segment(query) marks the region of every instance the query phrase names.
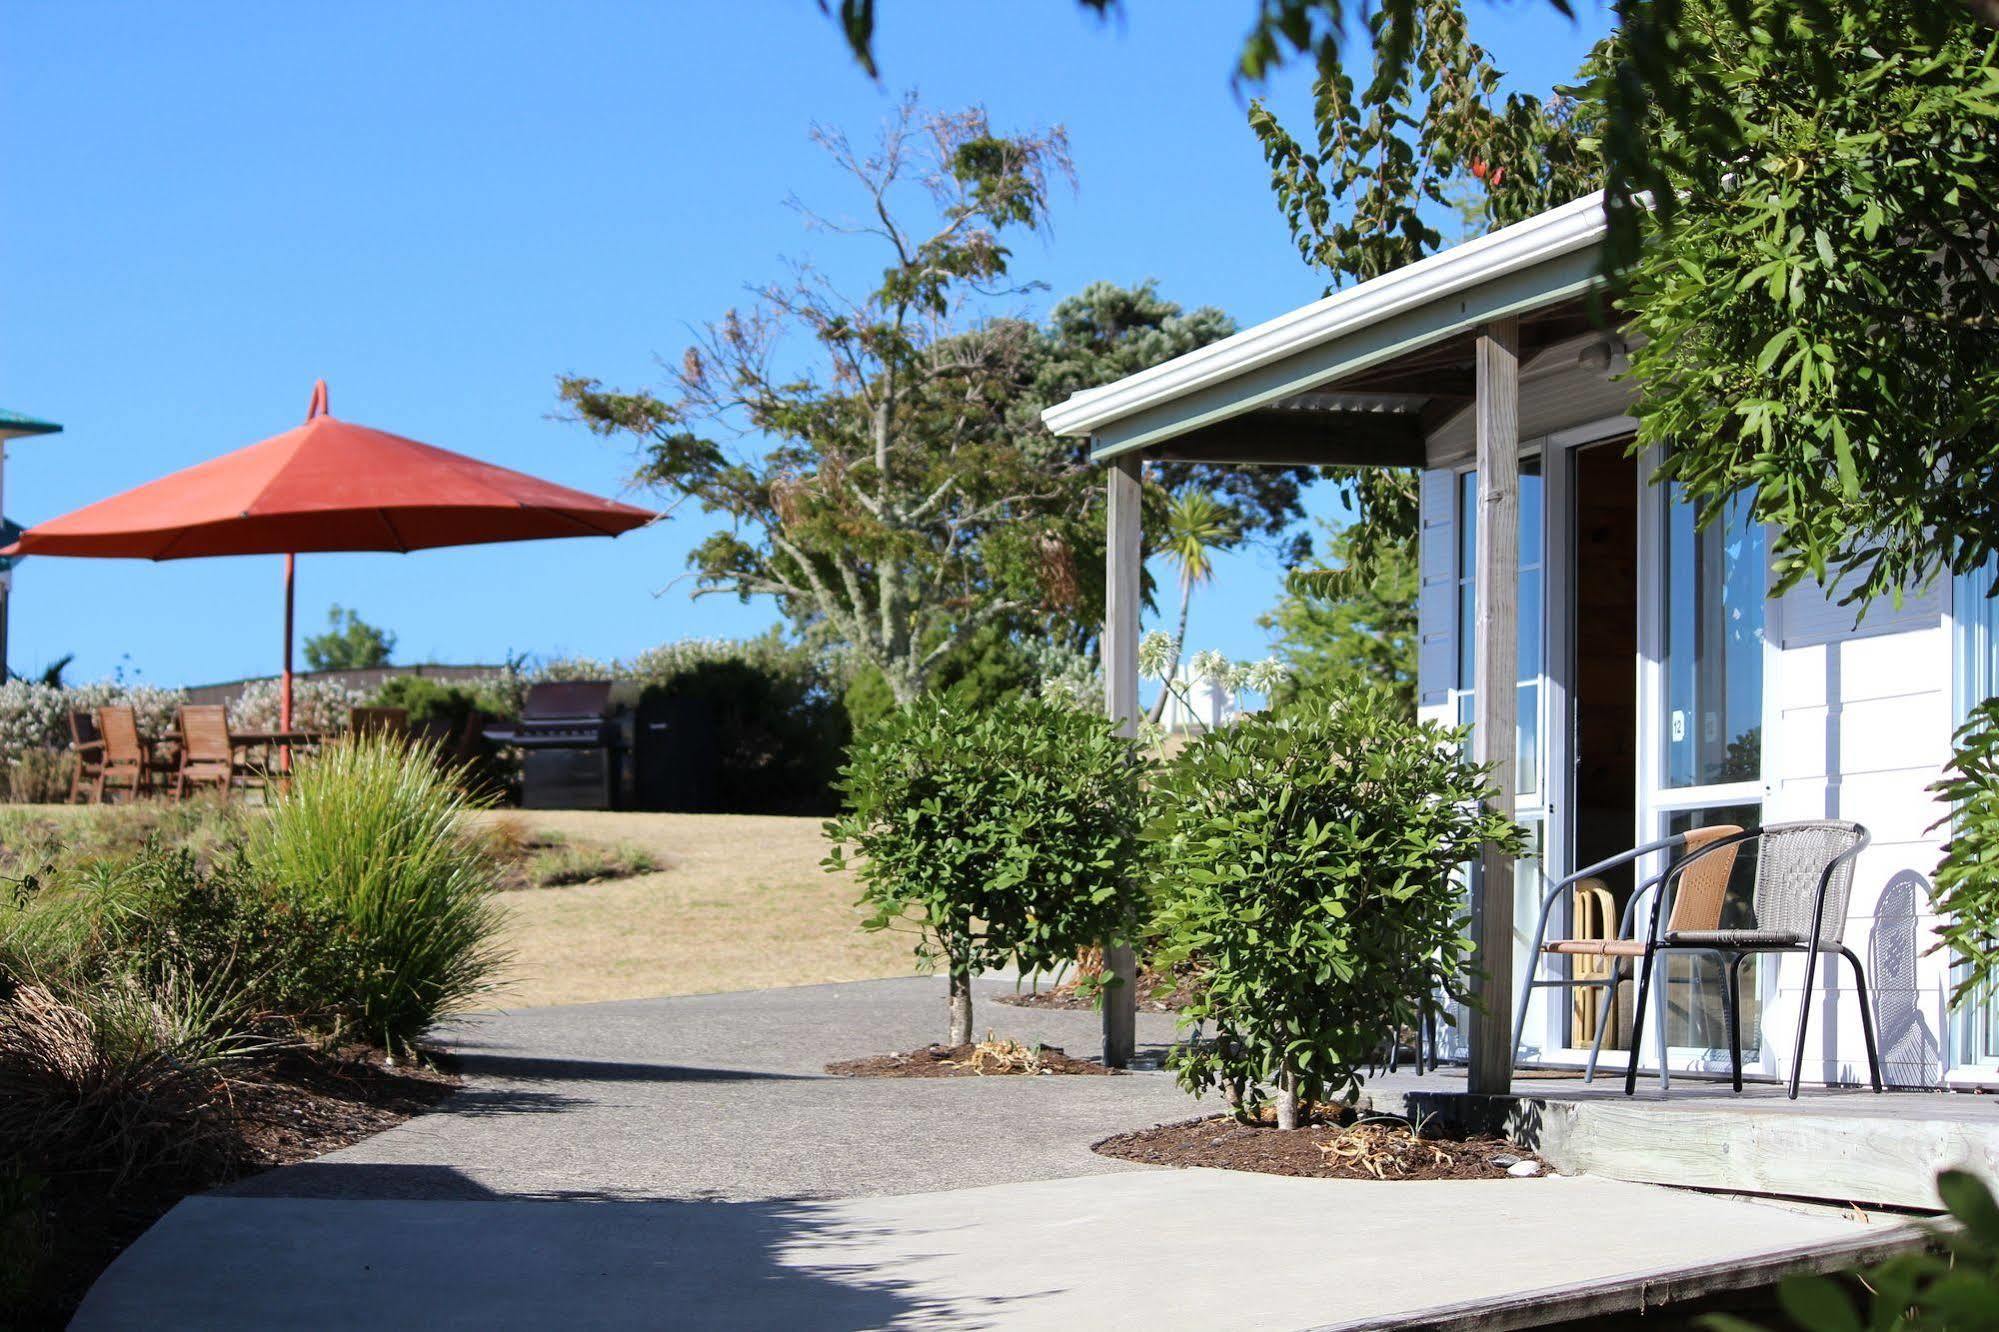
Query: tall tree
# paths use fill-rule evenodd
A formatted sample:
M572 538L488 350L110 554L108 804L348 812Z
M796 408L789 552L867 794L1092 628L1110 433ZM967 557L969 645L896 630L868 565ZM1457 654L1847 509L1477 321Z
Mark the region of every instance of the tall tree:
M1277 650L1290 669L1281 696L1328 688L1345 691L1368 684L1384 689L1414 716L1416 700L1418 574L1413 539L1396 542L1357 561L1354 547L1363 530L1350 522L1332 534L1327 567L1294 573L1278 606L1259 621L1262 627L1278 631Z
M1920 585L1941 571L1971 572L1999 552L1999 229L1999 46L1990 30L1924 0L1878 0L1832 25L1780 0L1691 0L1686 21L1686 98L1721 100L1744 129L1742 148L1725 156L1698 156L1663 115L1654 130L1674 157L1678 220L1671 232L1657 226L1623 306L1637 335L1630 364L1644 384L1638 443L1667 448L1665 471L1709 520L1740 495L1768 528L1778 582L1841 580L1858 600Z
M1228 510L1207 491L1189 489L1173 497L1167 507L1164 533L1158 552L1176 569L1178 588L1178 610L1170 661L1163 676L1170 683L1177 675L1184 649L1194 589L1209 580L1213 572L1212 554L1238 544L1242 537ZM1170 690L1163 687L1150 710L1149 719L1156 724L1163 715Z
M879 671L898 703L921 694L958 636L1061 598L1066 581L1048 529L1068 518L1088 477L1082 468L1051 468L1005 426L1005 407L1038 352L1030 325L981 318L980 303L1026 290L1010 276L1009 235L1045 227L1052 181L1072 172L1061 129L1002 134L979 109L939 114L906 98L872 150L857 150L841 132L818 127L813 135L860 189L862 215L852 222L814 218L829 231L873 243L885 264L878 285L853 298L808 264L706 327L663 391L611 392L594 379L565 377L560 396L593 431L634 436L643 448L642 480L732 520L692 555L701 591L774 596L792 621ZM735 455L697 429L745 433L755 442Z
M396 644L396 636L362 620L354 610L335 605L329 611L327 632L308 637L302 646L309 670L318 671L368 669L388 665Z

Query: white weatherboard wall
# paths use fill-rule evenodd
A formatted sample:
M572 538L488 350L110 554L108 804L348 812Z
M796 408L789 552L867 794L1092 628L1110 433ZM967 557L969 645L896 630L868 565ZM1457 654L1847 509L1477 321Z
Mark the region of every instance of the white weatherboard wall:
M1775 639L1772 716L1778 733L1766 756L1766 821L1834 817L1865 823L1874 839L1858 863L1845 940L1867 968L1886 1082L1923 1087L1940 1083L1947 1060L1949 965L1943 954L1929 954L1937 921L1930 887L1945 831L1929 829L1946 811L1925 788L1938 779L1951 750L1953 650L1948 622L1942 613L1947 581L1939 579L1934 589L1895 608L1882 603L1856 628L1851 608L1839 608L1816 586L1803 585L1783 597L1771 629ZM1829 993L1817 986L1806 1048L1805 1078L1815 1081L1865 1079L1863 1030L1849 968L1840 961ZM1763 1067L1770 1072L1789 1072L1805 959L1785 956L1776 967L1764 1008Z

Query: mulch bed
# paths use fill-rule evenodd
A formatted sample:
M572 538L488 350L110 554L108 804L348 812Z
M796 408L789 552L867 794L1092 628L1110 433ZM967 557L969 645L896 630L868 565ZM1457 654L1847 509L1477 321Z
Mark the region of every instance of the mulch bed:
M1014 1046L1011 1051L995 1051L991 1043L954 1046L932 1045L924 1049L832 1062L825 1066L826 1073L843 1077L928 1078L995 1076L1048 1076L1065 1075L1112 1076L1120 1073L1096 1062L1070 1057L1058 1047L1040 1045L1031 1060L1025 1057L1025 1047Z
M124 1249L183 1197L279 1166L303 1161L355 1143L433 1107L458 1088L462 1079L431 1064L385 1065L377 1052L358 1048L326 1054L299 1052L255 1068L228 1086L232 1117L227 1165L213 1177L113 1190L108 1176L88 1174L55 1175L45 1181L40 1198L43 1231L52 1247L40 1284L26 1308L11 1310L0 1327L63 1328L95 1278Z
M1335 1122L1311 1123L1292 1131L1279 1131L1269 1121L1245 1125L1228 1116L1216 1116L1117 1135L1094 1144L1094 1151L1119 1159L1172 1167L1206 1167L1299 1177L1370 1180L1450 1180L1506 1178L1508 1167L1519 1161L1536 1161L1545 1175L1550 1169L1531 1153L1495 1135L1450 1136L1414 1135L1403 1120L1343 1115Z
M1142 966L1137 983L1137 1011L1156 1013L1177 1013L1193 996L1198 978L1186 973L1176 973L1169 976ZM996 1002L1019 1007L1064 1010L1095 1010L1095 997L1081 993L1078 980L1069 979L1048 988L999 996ZM1162 993L1157 993L1162 982L1171 980L1170 988Z

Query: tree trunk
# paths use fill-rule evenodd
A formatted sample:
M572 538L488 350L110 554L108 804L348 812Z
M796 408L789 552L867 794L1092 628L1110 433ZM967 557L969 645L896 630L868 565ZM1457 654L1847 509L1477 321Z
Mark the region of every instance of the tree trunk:
M1191 580L1182 578L1174 654L1167 675L1166 683L1170 684L1177 673L1179 665L1185 653L1185 643L1193 585ZM1164 684L1148 715L1149 721L1156 725L1160 722L1167 704L1170 690Z
M969 1044L972 1039L972 999L969 973L961 967L953 966L949 974L949 994L950 1034L948 1044L954 1047Z
M1297 1080L1295 1074L1287 1070L1280 1074L1278 1095L1276 1103L1277 1126L1281 1130L1296 1130L1300 1125L1300 1107L1297 1092Z

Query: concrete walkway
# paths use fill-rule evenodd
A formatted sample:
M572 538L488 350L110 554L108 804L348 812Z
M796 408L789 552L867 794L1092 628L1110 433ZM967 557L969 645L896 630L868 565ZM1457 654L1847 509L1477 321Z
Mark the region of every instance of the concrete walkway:
M941 982L910 980L537 1010L467 1022L451 1033L470 1085L437 1111L341 1152L181 1204L115 1263L84 1302L76 1328L449 1327L1303 1327L1391 1322L1422 1308L1521 1298L1553 1286L1642 1280L1703 1262L1740 1266L1791 1248L1849 1242L1868 1231L1839 1218L1600 1179L1377 1184L1139 1168L1091 1154L1087 1144L1109 1133L1201 1112L1164 1077L843 1081L819 1075L827 1059L918 1046L942 1024ZM1094 1054L1095 1015L999 1007L986 986L978 1025ZM1141 1042L1170 1041L1171 1020L1141 1015Z

